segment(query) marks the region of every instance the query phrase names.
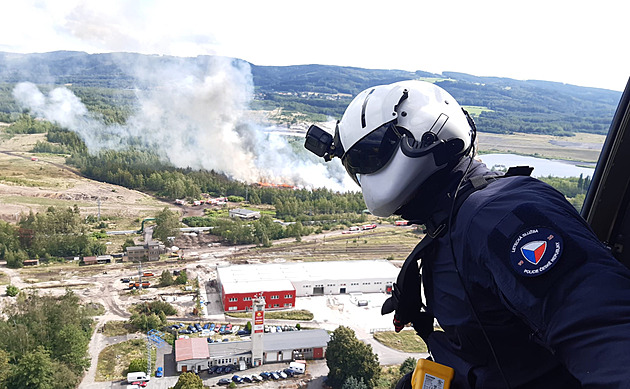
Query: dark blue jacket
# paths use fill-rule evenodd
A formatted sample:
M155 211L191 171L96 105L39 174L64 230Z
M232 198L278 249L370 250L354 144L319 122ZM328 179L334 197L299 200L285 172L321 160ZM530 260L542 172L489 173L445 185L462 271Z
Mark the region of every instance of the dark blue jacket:
M423 279L428 309L435 317L445 332L433 332L427 342L436 361L455 368L456 376L453 388L507 388L590 388L630 388L630 271L618 262L597 238L572 205L567 202L563 195L548 185L531 177L518 176L502 178L471 194L459 208L449 232L437 239L434 249L423 259ZM489 173L483 164L474 163L472 175L484 175ZM494 361L499 360L500 370Z

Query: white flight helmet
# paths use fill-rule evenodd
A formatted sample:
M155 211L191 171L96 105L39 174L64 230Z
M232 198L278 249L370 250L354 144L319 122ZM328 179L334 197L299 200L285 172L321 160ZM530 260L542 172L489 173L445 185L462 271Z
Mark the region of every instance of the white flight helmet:
M472 143L474 122L449 93L434 84L420 81L410 80L369 88L362 92L350 103L338 125L338 136L343 149L342 162L350 176L360 185L366 205L373 215L383 217L389 216L411 199L423 183L433 174L470 152Z

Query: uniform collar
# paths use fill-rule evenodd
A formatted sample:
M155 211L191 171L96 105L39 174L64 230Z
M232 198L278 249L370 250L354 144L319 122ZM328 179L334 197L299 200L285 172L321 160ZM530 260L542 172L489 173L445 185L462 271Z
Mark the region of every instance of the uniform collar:
M429 234L438 234L440 227L448 217L453 203L453 198L459 184L467 168L469 163L471 164L466 175L466 181L472 177L491 174L489 169L482 163L476 160L470 160L470 158L463 158L457 165L450 170L439 172L432 176L422 185L420 189L412 199L395 213L413 224L422 224L426 226Z

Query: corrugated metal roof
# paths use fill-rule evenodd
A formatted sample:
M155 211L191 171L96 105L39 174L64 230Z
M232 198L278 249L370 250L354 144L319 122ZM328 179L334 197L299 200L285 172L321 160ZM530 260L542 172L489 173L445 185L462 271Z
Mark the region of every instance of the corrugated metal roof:
M398 275L399 269L387 260L352 260L348 261L335 261L262 264L235 265L216 268L224 288L232 283L237 284L240 291L246 284L252 282L289 280L295 282L309 281L314 283L318 281L339 279L348 281L355 280L366 281L388 279L395 280Z
M189 339L176 339L175 346L176 354L175 356L176 362L193 359L205 359L209 358L209 351L207 345L207 340L204 338L191 338Z
M293 331L285 332L267 333L263 334L263 350L266 352L297 349L322 347L326 347L330 337L327 331L322 329L314 329L312 330ZM251 352L251 340L247 341L231 342L221 342L208 344L209 352L212 358L230 357L243 354L247 354Z
M330 337L327 331L323 329L313 329L315 330L293 331L286 332L266 333L263 336L263 347L265 351L274 351L287 350L299 348L308 348L325 347L330 339Z
M253 280L230 282L228 283L222 282L225 294L242 293L272 292L279 291L294 291L294 285L287 279L281 279L279 280Z

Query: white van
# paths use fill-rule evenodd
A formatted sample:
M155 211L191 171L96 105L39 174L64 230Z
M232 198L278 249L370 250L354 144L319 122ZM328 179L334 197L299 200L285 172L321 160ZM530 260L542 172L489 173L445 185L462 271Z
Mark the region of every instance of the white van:
M289 366L289 369L293 371L294 373L299 374L304 374L305 372L305 363L291 362Z
M127 381L128 383L148 381L150 380L150 377L144 372L131 372L127 374Z

